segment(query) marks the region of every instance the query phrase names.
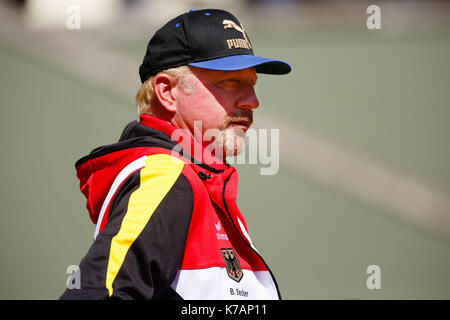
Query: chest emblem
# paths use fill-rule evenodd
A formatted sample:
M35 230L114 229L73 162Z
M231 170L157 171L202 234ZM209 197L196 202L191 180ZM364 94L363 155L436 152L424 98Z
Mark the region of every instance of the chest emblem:
M228 276L232 279L238 282L242 279L243 275L243 273L238 259L237 256L232 248L221 248L222 257L223 257L225 264Z

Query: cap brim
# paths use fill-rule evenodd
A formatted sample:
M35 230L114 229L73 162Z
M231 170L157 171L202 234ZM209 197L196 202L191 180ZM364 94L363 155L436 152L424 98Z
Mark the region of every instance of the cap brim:
M229 71L235 71L255 67L257 73L280 75L287 74L292 70L289 64L283 61L262 57L250 55L232 55L234 56L229 56L205 61L188 63L191 66L210 70Z

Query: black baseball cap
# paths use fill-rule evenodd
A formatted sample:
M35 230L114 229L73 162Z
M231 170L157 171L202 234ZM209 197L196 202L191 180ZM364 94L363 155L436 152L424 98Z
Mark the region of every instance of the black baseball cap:
M202 9L189 11L171 20L156 32L149 42L143 61L139 69L139 73L142 83L152 76L161 71L179 66L186 65L212 70L231 71L255 67L257 73L272 74L287 74L292 70L287 62L254 55L252 45L242 25L235 16L226 11L217 9Z

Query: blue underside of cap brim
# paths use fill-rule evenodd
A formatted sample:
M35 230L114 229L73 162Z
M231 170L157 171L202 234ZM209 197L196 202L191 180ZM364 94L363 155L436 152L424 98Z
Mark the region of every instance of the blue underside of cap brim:
M290 72L291 68L289 64L283 61L262 57L250 55L235 55L216 59L198 62L189 63L190 66L206 69L212 70L227 71L232 71L245 69L249 68L256 67L256 72L260 73L269 74L286 74Z

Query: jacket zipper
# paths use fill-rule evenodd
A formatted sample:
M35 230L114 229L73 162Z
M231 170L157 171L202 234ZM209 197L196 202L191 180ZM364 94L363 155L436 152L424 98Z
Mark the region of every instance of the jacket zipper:
M201 171L199 171L198 173L198 177L199 176L201 180L205 180L210 178L213 176L210 174L206 174L205 172Z
M281 296L277 282L272 272L260 254L247 243L242 235L241 231L238 228L235 224L228 209L228 207L225 200L225 191L227 183L228 183L229 177L225 180L224 184L222 196L223 204L224 202L224 207L233 225L236 229L244 242L253 252L257 254L257 255L263 263L269 272L275 285L277 291L278 299L281 300Z

